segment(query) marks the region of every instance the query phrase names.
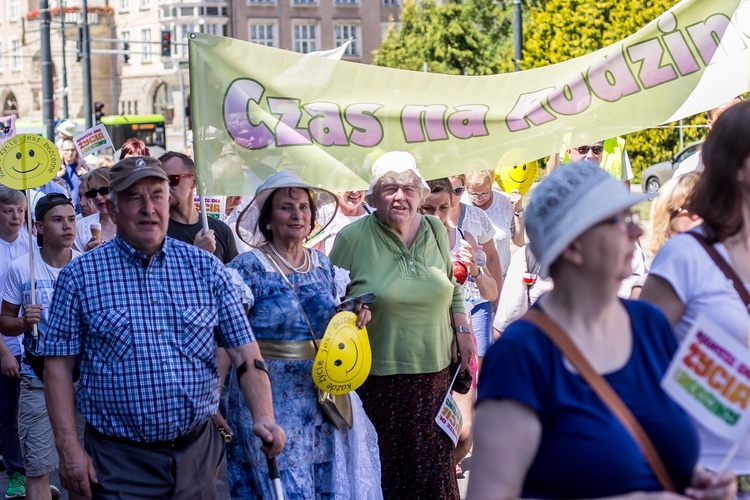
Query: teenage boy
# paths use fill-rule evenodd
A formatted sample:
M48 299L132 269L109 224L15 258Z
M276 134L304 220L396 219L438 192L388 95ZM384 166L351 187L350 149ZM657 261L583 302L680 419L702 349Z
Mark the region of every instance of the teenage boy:
M2 335L0 342L0 445L2 445L3 463L6 469L7 481L6 498L22 498L26 495L23 463L18 435L17 416L20 385L19 366L22 348L20 337L9 336L0 328ZM0 287L13 260L29 252L28 238L20 233L25 219L26 199L22 192L0 185Z
M2 292L2 306L0 312L0 330L10 335L24 335L24 344L32 355L38 354L37 343L38 336L46 330L48 312L51 306L54 286L61 269L74 258L81 254L71 249L76 231L76 216L71 198L54 192L43 197L36 203L35 212L38 248L33 249L34 264L35 304L31 300L31 279L29 255L25 255L13 261L6 277ZM20 368L20 391L18 424L20 440L26 474L26 496L32 499L60 498L60 491L50 484L50 473L58 468L58 460L51 426L44 397L44 385L32 368L28 357L23 354Z

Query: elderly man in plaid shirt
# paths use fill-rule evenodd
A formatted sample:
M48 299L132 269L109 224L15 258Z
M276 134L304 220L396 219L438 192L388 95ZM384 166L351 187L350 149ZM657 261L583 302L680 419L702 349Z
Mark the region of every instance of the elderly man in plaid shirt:
M236 368L245 400L253 416L256 434L267 443L264 450L271 457L282 451L287 437L274 420L269 379L242 306L235 293L230 276L218 259L192 246L166 237L170 202L168 180L158 161L148 157L129 157L111 168L109 210L117 224L117 238L79 258L62 270L56 284L48 329L40 341L45 360L45 393L60 459L60 474L63 485L76 493L97 498L216 498L214 474L221 448L219 433L210 421L219 399L214 339L225 348ZM80 356L80 379L77 389L77 403L87 422L85 452L78 443L75 431L73 369L76 356Z

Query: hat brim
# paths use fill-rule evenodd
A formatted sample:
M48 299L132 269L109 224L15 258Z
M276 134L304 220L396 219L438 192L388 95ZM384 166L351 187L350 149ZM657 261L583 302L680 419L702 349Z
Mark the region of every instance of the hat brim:
M584 213L588 216L572 219L566 218L559 222L568 227L565 238L561 238L545 249L543 253L543 258L538 261L540 267L539 274L542 278L549 278L549 270L552 265L569 245L584 233L599 223L604 221L622 211L644 201L649 200L649 195L628 192L615 196L610 197L606 207L592 206L587 210L578 210L574 213ZM532 238L531 249L535 251L535 246Z
M164 174L149 168L134 173L126 179L117 183L116 187L110 184L110 190L118 192L125 191L137 182L143 179L150 177L157 178L164 181L169 182L168 177Z
M311 192L316 209L315 225L304 240L309 241L325 230L332 221L338 209L338 199L335 194L322 188L313 187L300 182L293 182L283 185L270 187L259 192L256 195L240 214L237 220L236 227L237 234L241 240L251 247L259 247L266 243L266 239L258 228L258 224L261 210L269 198L277 189L292 188L306 189Z

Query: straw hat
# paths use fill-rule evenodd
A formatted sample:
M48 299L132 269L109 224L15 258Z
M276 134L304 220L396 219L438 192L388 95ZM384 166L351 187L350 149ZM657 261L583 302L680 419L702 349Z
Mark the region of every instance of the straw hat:
M258 227L261 210L274 191L280 188L299 188L308 190L311 194L316 208L315 225L307 237L308 241L324 230L332 221L338 208L338 198L331 192L321 188L311 186L305 183L297 174L283 170L267 178L258 188L254 198L238 217L236 231L241 240L253 247L262 246L266 241Z

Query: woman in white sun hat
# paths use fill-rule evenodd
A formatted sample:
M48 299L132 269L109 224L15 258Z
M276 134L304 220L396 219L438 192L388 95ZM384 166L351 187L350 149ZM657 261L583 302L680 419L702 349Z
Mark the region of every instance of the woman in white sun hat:
M479 380L469 498L586 498L613 497L639 492L643 497L669 489L694 498L730 499L736 490L732 472L716 476L695 467L699 450L698 437L690 419L661 389L660 381L677 347L677 341L664 314L648 303L619 299L617 293L621 280L630 275L635 242L642 233L631 207L646 197L630 193L627 188L593 163L584 160L560 168L544 179L532 195L527 211L527 229L532 251L540 264L539 276L553 278L556 287L538 300L525 317L511 324L486 355ZM649 460L639 444L582 375L585 363L604 386L609 385L645 432L656 453ZM585 362L576 362L575 350Z

